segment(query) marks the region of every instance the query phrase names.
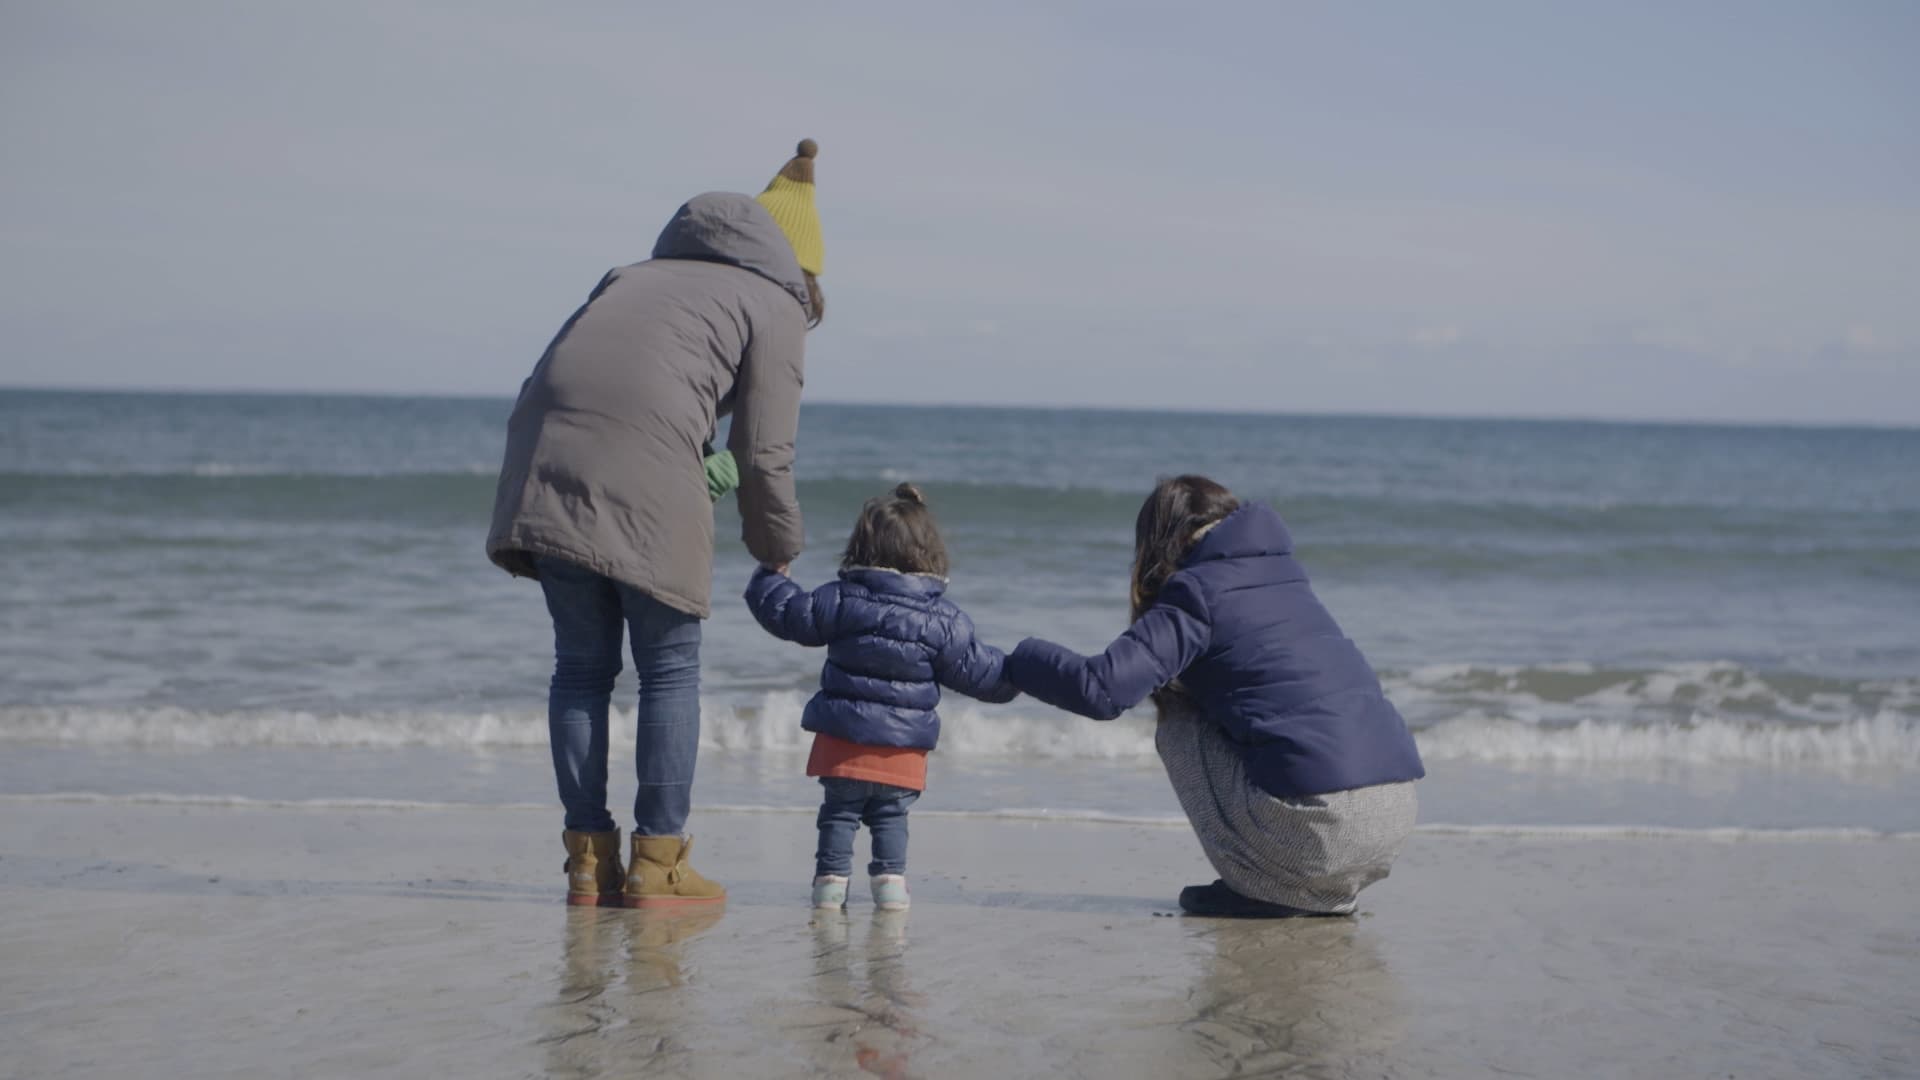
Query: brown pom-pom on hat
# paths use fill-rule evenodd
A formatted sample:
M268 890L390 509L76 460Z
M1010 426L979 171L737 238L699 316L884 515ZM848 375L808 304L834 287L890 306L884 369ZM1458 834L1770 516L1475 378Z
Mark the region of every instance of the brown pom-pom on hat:
M802 139L797 146L795 156L787 162L778 175L797 183L810 184L814 183L814 171L813 160L818 154L818 145L813 139Z

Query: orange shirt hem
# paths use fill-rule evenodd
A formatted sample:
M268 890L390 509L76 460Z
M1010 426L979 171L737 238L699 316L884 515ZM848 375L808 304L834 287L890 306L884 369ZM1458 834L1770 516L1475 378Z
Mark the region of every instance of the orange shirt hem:
M812 777L836 777L863 780L919 791L925 791L928 751L910 748L866 746L816 732L805 775Z

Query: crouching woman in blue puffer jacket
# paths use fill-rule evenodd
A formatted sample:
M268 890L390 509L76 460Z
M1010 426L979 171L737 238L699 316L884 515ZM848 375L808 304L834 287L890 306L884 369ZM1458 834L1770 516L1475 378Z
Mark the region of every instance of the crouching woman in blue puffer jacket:
M1364 657L1314 595L1279 514L1263 504L1240 504L1226 488L1203 477L1182 476L1160 482L1137 515L1131 627L1099 656L1085 657L1043 639L1024 640L1006 662L1007 679L1021 691L1057 707L1106 721L1153 695L1161 711L1154 741L1177 794L1220 881L1183 890L1179 904L1192 914L1251 917L1350 914L1359 891L1384 876L1416 819L1414 784L1425 774L1414 741Z

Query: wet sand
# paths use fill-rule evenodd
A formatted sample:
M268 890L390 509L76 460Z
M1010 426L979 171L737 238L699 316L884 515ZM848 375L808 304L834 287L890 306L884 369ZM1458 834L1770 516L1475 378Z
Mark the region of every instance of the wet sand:
M1920 844L1909 840L1742 840L1420 834L1356 919L1247 924L1170 916L1179 885L1211 878L1189 834L1166 827L915 817L913 911L877 916L859 888L848 913L817 917L804 907L811 820L790 814L698 813L698 864L733 890L724 912L671 915L564 907L556 814L518 809L369 810L21 801L0 809L0 1076L790 1076L983 1077L1450 1076L1910 1076L1920 1073Z

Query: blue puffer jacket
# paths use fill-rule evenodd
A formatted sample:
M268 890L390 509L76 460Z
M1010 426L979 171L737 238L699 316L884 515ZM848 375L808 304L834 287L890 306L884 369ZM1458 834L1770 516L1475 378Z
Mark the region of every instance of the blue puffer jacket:
M935 577L862 567L841 572L840 579L808 593L784 575L763 568L754 575L746 591L747 602L759 624L777 637L809 647L827 646L820 691L807 703L801 724L806 730L869 746L933 749L939 737L941 685L987 702L1010 702L1018 693L1004 678L1005 654L976 640L970 617L944 598L945 582Z
M1177 678L1205 716L1220 726L1244 754L1251 782L1279 797L1313 795L1420 778L1425 774L1413 739L1364 657L1313 594L1305 571L1293 557L1291 537L1277 512L1261 504L1246 504L1218 524L1197 543L1149 610L1100 656L1084 657L1051 642L1028 638L1009 657L1006 674L1017 688L1049 704L1101 720L1112 719Z

